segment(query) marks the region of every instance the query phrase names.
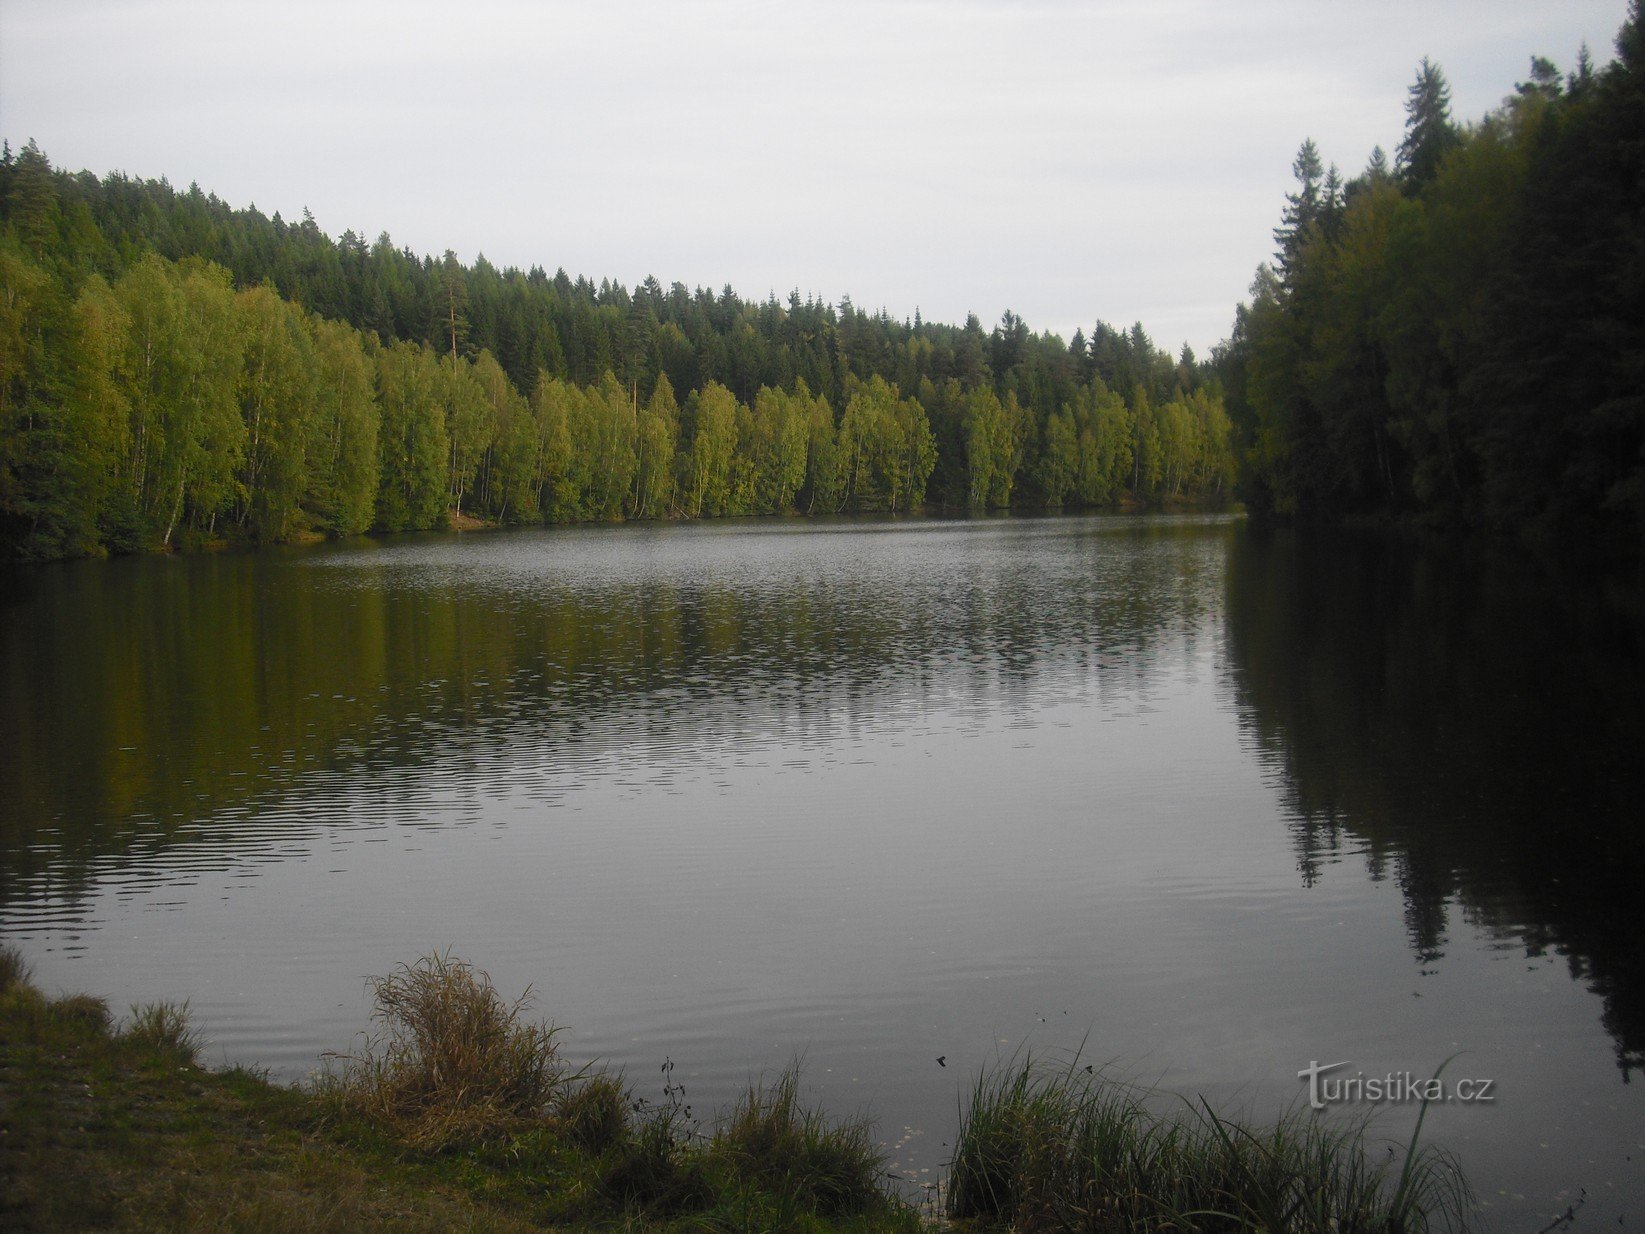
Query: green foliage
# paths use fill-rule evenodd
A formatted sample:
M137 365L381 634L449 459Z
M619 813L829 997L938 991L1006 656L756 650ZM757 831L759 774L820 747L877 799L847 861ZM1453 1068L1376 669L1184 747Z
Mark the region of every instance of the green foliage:
M769 514L789 511L807 475L810 401L803 393L790 394L764 386L759 392L748 420L749 434L743 453L751 460L753 476L752 508L754 512Z
M923 502L926 485L935 464L935 445L924 408L917 400L902 398L898 389L877 375L855 384L839 421L837 440L843 501L847 507L862 510L908 510Z
M1569 529L1639 538L1645 531L1645 335L1641 220L1645 218L1645 181L1639 176L1638 135L1645 123L1645 82L1636 58L1626 56L1597 72L1586 58L1563 80L1550 60L1533 57L1531 79L1481 122L1459 130L1449 116L1448 89L1439 68L1424 60L1408 99L1406 132L1392 176L1379 150L1364 174L1345 185L1339 211L1304 227L1298 198L1288 199L1282 269L1261 272L1217 360L1234 438L1244 457L1239 488L1252 509L1308 519L1385 518L1527 530ZM1639 37L1636 14L1619 35L1619 49Z
M111 505L113 477L123 454L128 411L113 369L126 327L123 310L100 278L91 278L73 299L13 241L0 239L0 539L11 539L21 557L48 558L98 552L101 524Z
M596 387L587 390L577 405L583 414L573 420L573 452L586 461L583 504L587 517L602 520L620 520L628 510L637 464L638 414L631 391L623 388L609 369Z
M485 446L477 463L473 489L477 505L484 514L501 522L527 522L537 517L534 465L538 438L537 427L527 404L489 351L482 351L473 363L474 377L486 401L486 421L481 436Z
M276 541L288 538L300 516L300 501L307 488L310 425L315 421L318 373L312 340L299 311L265 286L240 293L236 301L245 353L239 378L239 403L245 429L245 450L239 473L236 500L240 524L260 540Z
M968 507L982 510L991 504L994 494L1002 489L1008 498L1014 477L1007 473L1010 465L1009 430L1002 405L992 389L980 388L972 392L965 402L962 424L966 463L966 495Z
M732 461L737 439L737 401L728 388L712 380L687 401L682 420L688 427L689 443L680 455L681 466L678 487L682 500L682 511L692 517L725 513L731 497Z
M445 410L440 401L441 374L438 360L428 348L405 342L377 352L377 386L381 415L378 434L380 464L375 526L388 531L438 527L446 524L446 498L450 472Z
M812 401L808 417L808 447L806 487L810 495L806 507L806 512L835 513L840 510L844 497L839 441L833 410L825 399L819 396ZM802 381L800 388L803 397L805 388Z
M1202 466L1116 467L1106 453L1110 427L1077 410L1101 389L1127 409L1181 402L1205 385L1209 369L1158 350L1139 326L1077 333L1072 346L1008 313L990 335L973 316L960 328L791 297L759 303L648 279L631 291L613 283L417 256L381 236L371 245L351 232L332 242L308 216L295 225L163 183L57 172L33 144L0 167L0 551L31 559L179 547L223 539L266 541L471 524L766 513L912 510L928 503L971 508L1215 499L1233 456Z
M1445 158L1461 141L1450 114L1450 89L1440 68L1425 57L1418 68L1416 79L1408 90L1406 131L1396 156L1396 171L1409 192L1419 191L1437 177Z
M674 492L674 470L679 420L679 412L667 373L659 375L648 404L638 415L635 448L635 483L633 503L633 515L640 519L658 518L669 512Z
M1090 505L1108 505L1124 490L1132 473L1131 413L1119 395L1105 388L1099 379L1078 395L1074 405L1074 417L1078 435L1078 449L1075 490L1083 503Z
M472 364L452 354L440 356L436 381L436 396L444 426L446 449L444 506L460 514L488 445L494 410Z
M531 413L536 432L533 452L532 479L536 507L548 522L566 521L577 517L579 508L576 481L572 474L572 446L569 409L572 392L564 380L551 377L545 372L540 375L532 396Z
M235 495L235 475L244 454L247 432L239 409L238 386L245 344L236 327L236 302L225 270L205 264L174 265L151 255L134 266L113 288L129 326L114 368L131 415L131 452L122 469L129 525L121 530L139 547L167 547L185 518L209 531Z
M380 464L377 441L380 418L375 389L375 368L356 331L337 322L314 320L315 406L309 433L309 486L304 505L317 526L334 535L350 535L365 531L372 524Z
M1132 432L1131 447L1133 461L1132 490L1139 492L1153 492L1160 488L1164 472L1164 447L1159 416L1144 394L1140 394L1130 419Z

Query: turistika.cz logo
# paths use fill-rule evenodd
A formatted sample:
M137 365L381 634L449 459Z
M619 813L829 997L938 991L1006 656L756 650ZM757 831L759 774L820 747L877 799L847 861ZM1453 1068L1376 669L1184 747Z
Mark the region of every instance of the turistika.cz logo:
M1350 1061L1322 1064L1311 1060L1309 1066L1298 1072L1297 1077L1308 1081L1310 1107L1318 1111L1331 1104L1356 1103L1490 1103L1494 1101L1494 1079L1460 1079L1447 1083L1438 1076L1418 1077L1407 1071L1367 1076L1361 1071L1351 1076L1329 1074L1351 1065Z

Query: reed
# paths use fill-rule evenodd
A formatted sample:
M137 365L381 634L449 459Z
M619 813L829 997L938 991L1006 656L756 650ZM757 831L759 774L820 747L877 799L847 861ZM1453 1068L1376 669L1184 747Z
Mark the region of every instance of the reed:
M1370 1152L1363 1124L1343 1126L1296 1111L1263 1128L1219 1116L1202 1102L1163 1116L1150 1109L1144 1094L1073 1064L1049 1068L1026 1056L980 1074L962 1118L948 1189L948 1216L1010 1225L1013 1229L1191 1234L1423 1234L1465 1229L1472 1200L1449 1157L1411 1142L1401 1162L1395 1154Z

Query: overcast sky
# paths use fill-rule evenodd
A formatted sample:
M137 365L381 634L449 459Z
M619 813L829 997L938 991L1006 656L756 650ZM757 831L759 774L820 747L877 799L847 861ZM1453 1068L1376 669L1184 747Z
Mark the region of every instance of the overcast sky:
M1258 262L1267 259L1296 148L1307 135L1348 175L1361 170L1374 145L1398 145L1406 88L1424 54L1446 70L1458 117L1475 120L1524 78L1533 52L1569 68L1585 39L1598 62L1609 61L1627 0L1397 0L1382 2L1162 0L759 3L732 0L614 3L195 3L182 0L0 0L0 132L16 149L32 136L57 166L197 183L230 203L298 219L306 206L329 235L387 233L415 251L617 279L732 287L750 299L791 290L951 323L974 311L990 327L1010 307L1038 331L1141 320L1159 344L1204 349L1226 335Z

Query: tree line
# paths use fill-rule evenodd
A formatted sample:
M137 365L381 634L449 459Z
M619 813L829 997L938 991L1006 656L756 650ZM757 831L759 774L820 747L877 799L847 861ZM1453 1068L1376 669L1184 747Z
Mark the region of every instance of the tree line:
M1539 55L1505 102L1476 124L1460 125L1451 116L1448 85L1440 68L1425 59L1408 94L1406 130L1391 164L1379 147L1362 173L1346 182L1307 140L1293 165L1297 184L1283 211L1275 262L1259 269L1250 304L1240 306L1231 338L1215 353L1242 459L1240 489L1250 508L1308 519L1395 519L1513 529L1532 527L1640 535L1645 529L1645 40L1639 0L1634 0L1616 41L1618 59L1597 69L1584 46L1567 74Z
M307 214L296 226L156 181L58 171L34 144L0 155L0 543L9 555L38 559L236 539L262 541L446 526L453 517L524 523L773 513L1086 506L1216 500L1232 493L1232 429L1211 366L1157 349L1141 327L1038 335L1010 311L990 334L972 317L960 328L804 300L745 302L732 293L604 283L427 257L347 234L332 242Z
M1362 174L1347 180L1305 141L1275 237L1278 248L1209 364L1158 349L1141 327L1037 334L1010 311L994 329L904 320L794 294L761 302L649 279L636 286L415 255L388 239L328 238L307 213L296 225L159 181L58 171L34 145L0 154L0 552L32 559L171 546L209 538L275 539L446 525L452 516L514 522L834 511L1138 505L1239 495L1254 512L1321 520L1388 518L1509 528L1645 529L1645 173L1640 0L1633 0L1612 63L1597 69L1584 49L1568 74L1540 56L1504 104L1473 125L1455 122L1442 70L1425 60L1409 93L1406 130L1392 160L1377 149Z

